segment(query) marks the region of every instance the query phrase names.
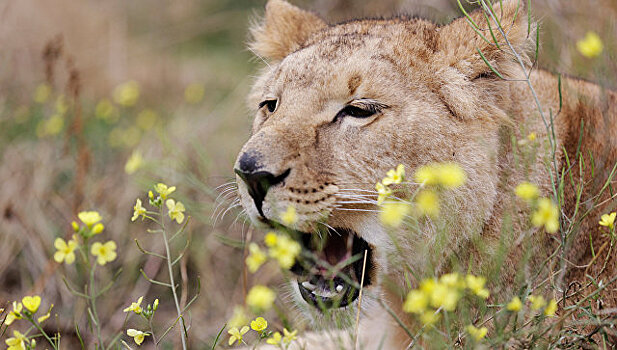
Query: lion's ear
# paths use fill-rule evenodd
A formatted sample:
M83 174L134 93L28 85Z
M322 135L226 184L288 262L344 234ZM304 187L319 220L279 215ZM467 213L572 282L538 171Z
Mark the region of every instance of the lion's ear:
M273 60L282 60L284 57L298 49L308 38L313 33L326 26L325 22L314 14L294 6L283 0L269 0L266 6L265 17L256 25L251 30L252 41L249 46L259 56Z
M536 30L535 24L529 27L526 0L504 0L495 2L492 6L492 14L477 10L469 14L471 21L465 16L458 19L440 29L438 37L439 42L438 47L443 53L444 62L439 63L455 68L470 79L494 73L484 60L490 63L492 67L504 77L509 77L520 64L512 51L513 48L525 64L529 64L528 54L534 46L535 33L529 33ZM502 28L498 29L493 16L498 20ZM480 56L480 51L484 57Z
M530 64L529 54L534 46L535 32L528 33L537 29L535 25L529 26L525 0L502 0L492 5L493 13L501 25L501 31L496 25L490 14L478 10L469 14L471 21L466 17L462 17L439 29L437 49L438 53L432 63L435 78L433 88L438 94L454 115L462 119L474 118L491 119L508 119L504 112L503 99L499 98L507 84L494 84L502 78L524 78L524 72L520 62L527 68ZM491 26L489 31L489 21ZM500 77L495 72L499 73Z

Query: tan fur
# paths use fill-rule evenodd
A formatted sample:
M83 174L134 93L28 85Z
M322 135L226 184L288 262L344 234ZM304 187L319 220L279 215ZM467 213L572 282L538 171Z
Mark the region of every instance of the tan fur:
M330 226L351 228L377 250L375 282L366 291L375 298L364 307L360 333L366 349L374 349L385 334L385 349L404 348L410 340L376 302L381 298L409 325L413 320L400 312L403 296L399 290L379 286L386 282L404 286L403 264L411 265L418 277L446 272L453 268L444 257L455 255L468 262L474 274L484 274L494 266L488 266L501 241L504 213L519 212L505 244L512 249L491 288L499 301L511 295L525 246L519 246L523 236L532 236L534 251L523 277L529 278L557 245L556 237L524 225L529 214L527 207L513 196L513 188L522 181L536 182L547 195L551 188L543 146L527 172L517 166L522 148L512 144L512 138L521 139L535 131L542 146L549 140L528 83L514 80L524 78L520 62L529 70L534 24L529 34L526 12L515 0L504 0L500 18L508 39L496 34L502 50L480 38L463 17L443 27L418 19L361 20L328 26L314 15L280 0L269 0L264 21L253 32L252 49L271 63L259 76L249 98L250 108L256 108L261 101L278 98L278 108L271 114L264 107L256 112L252 136L240 152L256 152L264 169L276 175L292 169L283 185L270 188L262 211L273 220L292 203L298 210L300 230L309 230L324 219ZM556 76L534 68L530 78L546 116L554 115L557 167L564 167L564 147L571 158L578 148L581 120L585 125L582 149L589 165L589 151L595 159L595 178L587 170L583 204L599 191L617 158L617 95L589 83L563 78L563 108L559 111L559 91ZM405 164L409 175L420 165L451 160L461 165L469 177L463 187L443 194L444 221L441 225L425 219L416 233L398 232L396 237L406 249L402 257L372 211L349 211L341 209L375 209L373 205L344 203L345 190L374 190L374 184L399 163ZM601 266L593 265L588 269L572 267L585 265L592 259L588 240L591 233L596 252L606 239L597 226L600 215L616 207L606 191L599 206L582 222L580 233L566 252L572 266L545 266L540 279L550 278L558 288L567 288L574 280L585 284L585 274L599 273ZM346 118L333 123L334 116L351 100L366 97L389 106L375 118L362 119ZM254 222L258 214L243 184L239 188L243 205ZM568 181L563 212L572 216L575 200L574 191ZM603 294L604 307L617 305L615 286ZM512 81L498 79L477 53L477 47L498 72ZM600 279L616 275L614 253ZM434 244L438 230L446 230L446 244L438 250ZM486 30L483 14L477 11L471 15ZM479 236L486 243L483 249L476 248L471 242ZM307 348L326 348L323 342ZM512 56L510 46L521 56Z

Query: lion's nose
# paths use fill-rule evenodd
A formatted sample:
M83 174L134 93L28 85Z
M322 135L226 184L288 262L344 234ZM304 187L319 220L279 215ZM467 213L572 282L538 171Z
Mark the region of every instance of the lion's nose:
M249 195L251 196L260 215L265 218L262 209L263 202L270 187L274 186L282 182L290 173L290 169L288 169L278 176L266 171L256 171L254 169L234 169L235 173L246 183Z

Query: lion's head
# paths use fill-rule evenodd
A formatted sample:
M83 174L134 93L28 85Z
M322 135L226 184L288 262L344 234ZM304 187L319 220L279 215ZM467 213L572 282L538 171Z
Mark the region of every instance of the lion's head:
M364 286L374 289L385 275L395 275L398 270L388 257L401 248L393 242L402 240L403 259L422 272L424 256L413 245L432 240L435 223L428 219L421 222L419 233L399 232L393 236L379 223L375 184L392 168L404 163L408 174L421 165L433 162L455 161L466 171L468 179L464 186L449 192L442 201L445 212L443 226L447 228L449 243L455 246L480 230L490 215L497 196L499 127L508 121L506 100L499 97L509 88L494 72L510 78L514 73L514 59L477 34L464 17L442 27L421 19L358 20L330 26L315 15L280 0L272 0L267 4L265 20L253 30L252 50L269 63L256 80L249 98L250 107L256 109L252 135L239 154L235 165L242 204L253 222L273 226L281 225L280 215L291 205L297 212L298 220L293 229L306 246L331 265L336 265L354 255L368 254ZM305 266L292 269L300 275L297 288L305 301L331 306L344 306L356 299L357 291L346 280L327 274L321 266ZM515 0L505 2L497 13L508 32L508 42L497 32L496 37L500 45L511 45L521 52L529 44L526 17ZM342 270L353 281L361 281L362 258ZM471 13L480 28L486 21L481 13ZM320 237L321 243L315 245L313 237Z

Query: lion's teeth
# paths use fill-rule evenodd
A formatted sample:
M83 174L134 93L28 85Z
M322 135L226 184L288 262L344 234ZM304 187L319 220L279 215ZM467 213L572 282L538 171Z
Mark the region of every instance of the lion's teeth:
M338 296L338 293L333 292L329 290L321 290L317 291L313 291L312 293L317 296L324 298L333 298Z
M343 285L338 285L336 286L336 290L338 293L342 292L343 288Z
M314 291L316 288L316 286L312 284L308 281L306 281L302 283L302 286L307 289L311 291Z

